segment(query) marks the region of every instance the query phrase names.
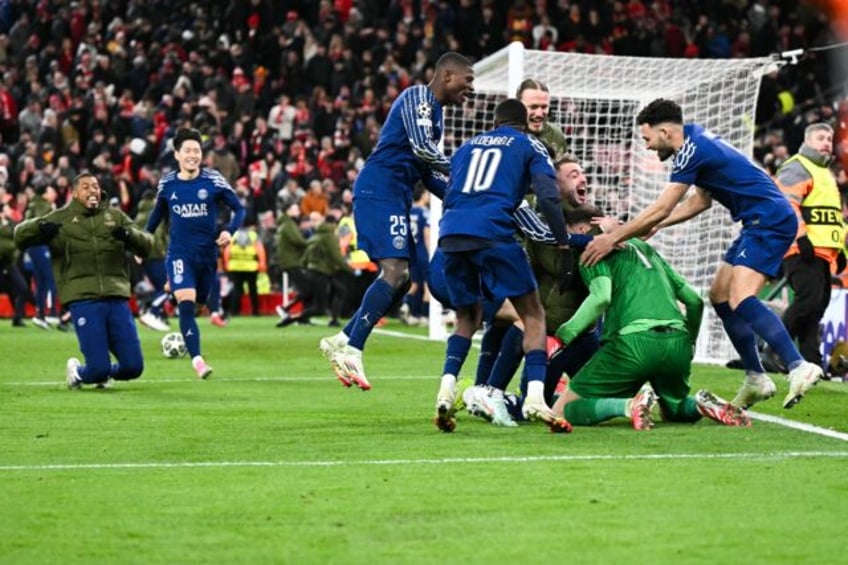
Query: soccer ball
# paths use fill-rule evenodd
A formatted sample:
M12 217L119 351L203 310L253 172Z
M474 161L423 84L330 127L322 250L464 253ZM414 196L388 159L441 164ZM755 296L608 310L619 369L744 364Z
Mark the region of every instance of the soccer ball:
M171 332L164 336L161 341L161 347L163 355L168 358L177 358L186 355L187 351L184 339L181 333L177 332Z

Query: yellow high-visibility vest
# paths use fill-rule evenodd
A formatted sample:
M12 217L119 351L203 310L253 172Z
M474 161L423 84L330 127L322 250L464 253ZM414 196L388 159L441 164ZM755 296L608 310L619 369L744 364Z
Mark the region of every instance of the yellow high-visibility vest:
M258 236L255 231L251 230L247 232L249 242L247 246L242 246L237 244L240 238L233 238L229 252L228 270L242 272L254 272L259 270L259 261L256 243Z
M807 228L807 236L814 247L840 249L844 246L845 228L842 213L840 194L835 178L829 168L820 166L802 155L797 154L786 161L785 165L794 160L799 162L812 177L813 189L803 200L801 204L801 214Z

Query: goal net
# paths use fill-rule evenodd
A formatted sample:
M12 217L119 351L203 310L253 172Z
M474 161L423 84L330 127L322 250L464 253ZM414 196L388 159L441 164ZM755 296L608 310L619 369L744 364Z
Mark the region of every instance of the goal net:
M465 106L445 109L444 151L449 155L465 140L493 126L494 107L506 97L514 96L518 85L527 77L545 82L551 93L550 121L564 131L569 151L582 161L589 183L591 201L609 215L626 221L654 201L666 184L671 164L660 162L655 153L645 149L634 120L641 108L658 96L679 102L686 120L702 124L748 155L752 152L755 107L761 76L776 64L771 58L709 60L620 57L526 50L517 42L475 64L475 95ZM650 241L707 300L707 292L722 255L738 232L727 211L717 203L710 210L687 222L661 231ZM712 309L707 306L697 346L696 361L722 363L736 355ZM437 226L441 211L439 202L433 198L431 237L437 240ZM431 337L439 339L446 335L439 316L431 316Z

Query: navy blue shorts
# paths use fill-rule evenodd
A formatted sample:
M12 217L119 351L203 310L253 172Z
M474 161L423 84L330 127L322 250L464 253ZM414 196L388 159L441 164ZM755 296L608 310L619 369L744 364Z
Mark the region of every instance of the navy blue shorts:
M445 307L451 309L455 309L450 299L444 272L444 265L445 253L438 247L430 263L427 281L428 286L431 296ZM495 316L502 306L504 299L497 299L490 294L487 289L483 289L483 297L482 301L483 313L482 319L485 323L490 324L494 321Z
M402 202L395 202L365 199L354 199L353 211L357 235L357 247L365 251L373 261L392 258L406 259L408 262L414 255L414 245L410 228L409 208Z
M175 256L168 256L165 260L171 293L181 289L194 289L196 293L196 303L205 304L209 296L216 278L217 264L213 262L198 262L188 258Z
M495 247L459 252L446 252L444 271L449 295L453 304L458 307L470 306L484 298L484 290L494 298L499 300L523 296L536 290L538 286L525 251L517 242L498 243Z
M724 261L734 266L740 265L748 267L769 277L775 278L779 273L784 255L795 239L797 232L797 221L793 215L789 220L777 226L763 227L765 226L744 227L737 238L730 246L724 257Z

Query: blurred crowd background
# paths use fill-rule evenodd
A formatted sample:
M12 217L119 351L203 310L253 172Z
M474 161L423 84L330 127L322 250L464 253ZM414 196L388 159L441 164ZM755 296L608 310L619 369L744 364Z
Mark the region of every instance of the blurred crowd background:
M163 172L174 166L169 141L178 126L192 126L204 133L207 163L220 169L248 208L247 223L256 226L268 251L270 282L277 284L274 235L278 217L288 214L308 236L312 218L349 215L352 181L374 145L388 109L400 91L410 84L429 82L435 60L446 50L456 50L476 61L516 40L533 49L655 57L725 58L763 56L794 49L808 49L797 65L788 65L763 79L756 119L755 157L771 172L798 149L807 123L828 120L840 134L848 127L848 103L841 49L817 49L839 43L827 14L811 4L794 0L337 0L200 2L173 0L0 1L0 201L8 218L19 220L33 194L54 186L57 205L65 203L70 179L84 168L97 173L111 203L134 216L143 197L151 194ZM847 190L848 151L840 143L834 165L842 189Z

